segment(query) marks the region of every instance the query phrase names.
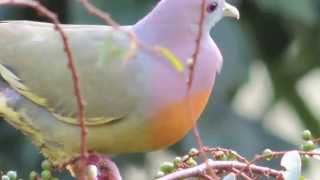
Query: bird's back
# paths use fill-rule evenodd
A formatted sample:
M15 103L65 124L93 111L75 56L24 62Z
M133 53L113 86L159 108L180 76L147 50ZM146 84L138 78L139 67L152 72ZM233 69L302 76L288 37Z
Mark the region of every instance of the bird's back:
M106 26L70 25L63 25L63 29L67 35L72 51L78 72L80 76L81 88L87 102L87 117L119 117L123 116L130 111L139 98L137 93L139 90L143 92L144 85L142 79L134 78L140 75L137 72L143 73L143 66L139 66L137 62L132 65L124 66L123 60L120 57L125 54L129 43L127 38L123 33L117 32ZM0 63L9 70L13 72L21 81L33 94L43 98L47 101L47 105L53 109L55 113L65 116L71 116L75 117L76 104L73 94L73 90L71 78L67 65L66 55L63 48L62 40L57 31L55 31L52 24L24 21L0 22ZM129 88L130 84L142 89L133 90Z

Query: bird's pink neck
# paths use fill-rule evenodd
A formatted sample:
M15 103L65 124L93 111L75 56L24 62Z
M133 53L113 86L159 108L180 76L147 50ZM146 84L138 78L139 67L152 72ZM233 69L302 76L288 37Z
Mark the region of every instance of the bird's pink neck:
M133 29L142 40L146 40L153 45L153 42L164 43L159 45L164 45L177 44L178 41L181 44L189 44L194 42L196 38L198 31L198 26L197 22L199 17L196 15L189 15L195 12L177 12L177 6L181 6L181 3L177 4L175 1L162 0L158 4L150 13L141 20L134 25ZM172 41L177 41L173 44ZM171 42L164 42L169 40ZM165 36L167 38L162 38ZM167 4L170 3L170 5Z

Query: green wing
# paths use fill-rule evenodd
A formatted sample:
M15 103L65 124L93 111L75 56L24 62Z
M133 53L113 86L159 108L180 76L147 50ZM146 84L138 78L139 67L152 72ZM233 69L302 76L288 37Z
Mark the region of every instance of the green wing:
M67 68L67 61L59 34L54 30L52 24L29 22L0 22L0 73L2 77L11 87L24 96L35 103L46 108L56 116L58 120L71 124L78 124L76 117L76 103L73 92L73 86L69 71ZM86 122L87 125L98 125L111 122L122 118L127 115L142 102L143 95L146 93L145 81L141 64L135 63L124 67L123 62L119 59L114 59L114 52L111 59L105 53L101 53L101 48L105 48L105 40L109 37L113 37L113 45L124 49L128 49L129 45L127 37L116 32L105 26L88 26L64 25L63 27L68 36L81 82L81 90L87 103L86 110L87 117ZM102 56L105 61L101 61Z

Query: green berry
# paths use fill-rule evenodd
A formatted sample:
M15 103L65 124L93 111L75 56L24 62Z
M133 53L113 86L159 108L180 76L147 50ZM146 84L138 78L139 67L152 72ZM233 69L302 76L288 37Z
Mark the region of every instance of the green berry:
M52 176L50 171L48 170L43 170L41 173L41 178L44 180L50 180Z
M189 155L185 155L182 157L182 161L186 161L189 157Z
M38 174L37 172L33 171L31 172L30 172L29 176L29 180L35 180L37 178Z
M16 180L17 178L17 172L15 171L8 171L6 175L11 179L9 180Z
M216 152L214 156L216 160L221 160L221 161L225 160L229 160L228 159L224 152L220 151L218 152Z
M165 174L172 173L170 172L174 171L174 164L170 162L164 162L160 167L160 171L164 172Z
M304 130L302 136L303 140L308 141L312 139L312 134L310 130Z
M192 167L197 165L197 163L193 158L189 158L186 163Z
M269 161L272 160L273 156L273 151L270 149L265 149L262 154L264 157L265 155L265 159Z
M10 177L6 175L3 175L2 178L2 180L10 180Z
M234 151L230 151L227 155L227 159L230 160L236 160L237 159L237 155L239 155Z
M306 141L306 142L302 144L302 150L306 151L310 151L315 149L316 147L316 146L313 141L309 140L310 141Z
M44 160L43 162L42 160L41 167L43 170L51 170L52 169L52 165L51 164L48 160Z
M200 152L195 148L192 148L190 149L188 154L190 155L194 155Z
M158 171L156 175L156 178L159 178L165 175L166 174L162 171Z
M180 157L176 157L173 161L174 166L176 167L182 162L182 158Z

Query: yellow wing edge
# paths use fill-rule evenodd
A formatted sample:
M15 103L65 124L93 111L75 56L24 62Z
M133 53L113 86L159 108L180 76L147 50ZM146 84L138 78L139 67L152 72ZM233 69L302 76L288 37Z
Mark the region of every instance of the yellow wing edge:
M47 100L46 99L35 94L31 92L31 90L22 83L20 78L18 77L12 72L7 68L4 65L0 64L0 74L3 79L15 90L22 95L36 104L37 104L43 107L53 114L56 118L58 120L65 123L73 125L79 125L77 118L69 117L64 116L54 112L54 108L51 108L48 104ZM123 118L121 117L112 117L108 118L104 117L89 117L91 118L86 118L85 126L96 126L104 124L108 124L109 123Z

